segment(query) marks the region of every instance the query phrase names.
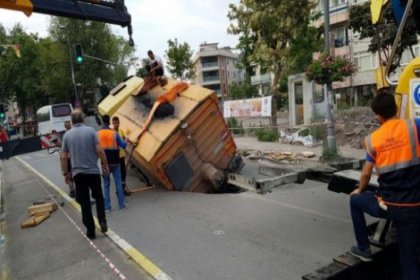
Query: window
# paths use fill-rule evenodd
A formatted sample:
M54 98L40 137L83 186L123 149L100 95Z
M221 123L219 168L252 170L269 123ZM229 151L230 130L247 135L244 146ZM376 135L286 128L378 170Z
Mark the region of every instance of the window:
M48 106L42 108L37 111L37 120L38 122L42 122L49 121L50 119L50 110L49 112L50 107Z
M303 86L302 82L298 82L294 84L295 90L295 103L296 105L300 105L303 104Z
M338 6L347 2L347 0L330 0L330 7L333 7Z
M334 47L338 48L339 47L343 47L341 46L347 45L347 28L343 26L341 27L337 27L335 30Z
M377 55L365 52L364 53L360 53L355 55L355 64L358 68L359 71L364 71L371 70L376 68L376 60L375 58L376 56Z
M68 104L65 104L61 105L56 105L52 106L52 113L53 117L57 117L70 116L71 114L71 108Z
M408 64L413 58L412 54L410 50L411 49L406 49L402 54L400 63L403 64ZM420 45L416 45L412 47L412 49L414 53L415 57L419 56L420 52Z

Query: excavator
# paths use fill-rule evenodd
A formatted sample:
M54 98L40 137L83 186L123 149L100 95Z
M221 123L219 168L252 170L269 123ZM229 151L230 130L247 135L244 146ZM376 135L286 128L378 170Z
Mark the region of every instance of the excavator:
M389 58L385 65L379 66L376 71L376 77L378 94L384 89L390 89L394 94L400 118L411 119L420 117L420 57L414 57L403 69L397 81L392 79L391 71L403 33L407 31L406 27L409 21L414 24L418 33L420 29L420 1L408 0L371 0L370 6L372 24L376 24L379 20L386 5L391 5L394 13L395 20L398 26L398 30L391 49ZM396 280L400 279L400 271L396 235L392 228L392 223L388 220L380 220L368 226L372 237L370 241L374 259L373 263L363 263L346 252L334 258L332 262L302 277L303 280L316 280L327 279L336 280L341 279L345 280L356 279L360 280L369 279L383 279ZM345 170L334 173L331 177L328 184L328 189L334 192L350 194L355 189L360 177L360 172L353 170ZM373 191L378 187L377 176L372 176L368 189Z

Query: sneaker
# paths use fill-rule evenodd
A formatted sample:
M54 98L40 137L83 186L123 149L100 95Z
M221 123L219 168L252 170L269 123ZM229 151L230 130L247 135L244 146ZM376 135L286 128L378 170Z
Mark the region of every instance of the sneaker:
M356 257L365 262L369 262L373 261L373 256L370 250L371 249L362 250L357 246L352 246L350 250L350 254Z
M102 233L106 233L108 230L107 223L105 222L101 222L100 224L100 228Z

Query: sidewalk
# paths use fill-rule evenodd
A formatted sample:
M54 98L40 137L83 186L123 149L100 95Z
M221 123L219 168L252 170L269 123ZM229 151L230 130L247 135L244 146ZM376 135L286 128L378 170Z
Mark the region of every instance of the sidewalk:
M2 241L0 245L0 279L122 279L151 279L120 251L115 244L104 235L98 232L95 240L91 243L84 235L85 229L81 221L81 216L56 192L41 179L21 165L17 160L11 159L1 163L1 182L2 206L0 236ZM49 218L40 224L31 228L21 229L19 224L28 218L27 208L35 201L45 200L52 197L59 202L64 202L64 206L53 212Z
M302 145L295 145L276 142L262 142L258 141L256 137L237 137L236 135L235 139L238 149L242 150L257 151L270 151L289 152L296 153L306 151L310 151L316 154L314 159L317 160L322 156L322 146L310 147L306 147ZM366 154L365 150L361 149L355 149L348 146L342 146L337 148L338 152L341 156L346 157L357 159L364 159Z

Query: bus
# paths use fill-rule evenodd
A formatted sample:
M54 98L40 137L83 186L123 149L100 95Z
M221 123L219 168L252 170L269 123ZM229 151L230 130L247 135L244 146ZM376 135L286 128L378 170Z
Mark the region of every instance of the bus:
M70 103L62 103L60 104L54 104L45 106L38 109L36 114L38 126L38 135L43 135L54 132L60 132L65 130L64 125L65 121L71 121L71 113L74 109Z

